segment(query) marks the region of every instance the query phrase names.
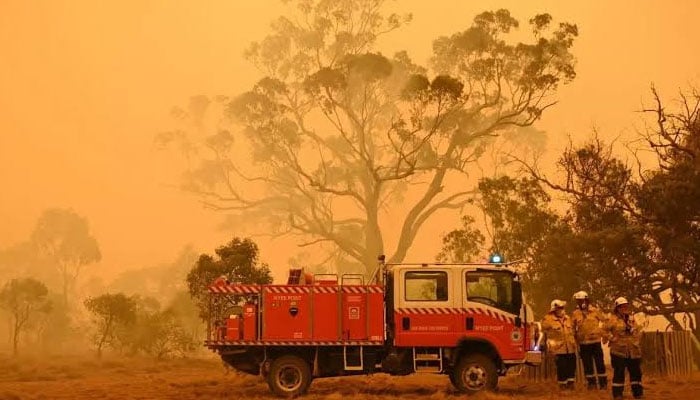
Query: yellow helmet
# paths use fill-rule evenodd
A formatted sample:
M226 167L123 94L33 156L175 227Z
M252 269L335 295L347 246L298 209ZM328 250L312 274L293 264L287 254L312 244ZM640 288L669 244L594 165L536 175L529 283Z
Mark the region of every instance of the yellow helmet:
M615 307L616 307L627 304L629 304L628 300L624 297L619 297L614 301Z
M589 296L588 296L587 292L583 291L577 291L573 296L574 299L577 300L583 300L588 299Z
M566 304L566 302L562 300L556 299L552 301L550 305L550 311L552 311L556 309L557 308L563 308Z

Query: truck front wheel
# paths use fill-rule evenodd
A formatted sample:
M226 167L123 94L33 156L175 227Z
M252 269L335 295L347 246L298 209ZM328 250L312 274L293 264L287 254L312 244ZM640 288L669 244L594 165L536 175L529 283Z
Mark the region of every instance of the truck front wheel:
M466 393L474 393L486 390L495 390L498 380L498 372L495 363L487 356L480 354L473 354L462 357L457 366L451 373L450 379L454 386L460 391Z
M297 356L291 355L288 355L277 358L272 363L267 378L267 382L272 392L281 397L295 397L306 393L311 383L311 372L308 363L303 359Z

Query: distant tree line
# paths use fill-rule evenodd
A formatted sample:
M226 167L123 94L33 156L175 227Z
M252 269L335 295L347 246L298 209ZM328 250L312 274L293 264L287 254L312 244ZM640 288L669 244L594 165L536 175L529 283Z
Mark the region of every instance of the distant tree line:
M174 356L184 356L194 351L197 346L195 339L192 334L185 329L178 318L178 310L172 307L162 309L159 303L151 298L142 298L138 296L126 296L122 293L106 294L86 299L84 303L86 308L91 314L94 330L91 340L97 351L97 356L101 357L104 349L108 347L115 350L122 354L131 356L141 354L152 356L158 359Z
M187 291L186 276L199 257L190 246L182 249L173 262L153 267L125 271L108 285L93 276L88 282L82 279L84 270L95 265L100 259L99 244L89 229L87 219L68 209L49 209L41 214L28 240L0 251L0 316L6 323L6 336L0 329L0 337L7 337L12 353L17 355L24 351L50 353L75 352L79 353L89 350L91 342L100 356L105 348L126 355L142 354L159 358L186 355L200 348L194 344L201 340L204 331L197 307Z
M83 275L85 268L95 265L101 258L99 246L95 237L90 232L88 221L71 209L52 208L46 210L40 215L28 240L8 248L0 250L0 313L4 313L8 322L8 331L14 355L18 353L22 341L31 341L40 348L59 352L63 343L75 336L73 329L76 317L77 285Z
M156 300L138 295L127 296L123 293L105 294L85 299L85 306L92 316L93 330L92 342L99 358L106 347L127 355L144 354L159 358L174 356L184 356L194 351L201 337L184 328L182 311L187 311L188 319L195 310L200 319L198 326L200 331L203 330L208 319L209 305L207 288L218 278L224 276L231 282L244 283L271 283L272 279L268 265L259 262L259 250L257 244L250 239L243 239L236 237L226 244L217 248L214 256L202 254L191 267L186 279L190 299L180 297L164 310ZM183 302L188 307L182 307Z

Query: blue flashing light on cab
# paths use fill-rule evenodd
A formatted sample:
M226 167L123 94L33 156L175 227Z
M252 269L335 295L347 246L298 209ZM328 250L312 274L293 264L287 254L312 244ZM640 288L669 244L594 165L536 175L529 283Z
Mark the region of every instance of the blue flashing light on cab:
M494 253L489 256L489 263L496 264L501 264L505 262L504 257L503 257L498 253Z

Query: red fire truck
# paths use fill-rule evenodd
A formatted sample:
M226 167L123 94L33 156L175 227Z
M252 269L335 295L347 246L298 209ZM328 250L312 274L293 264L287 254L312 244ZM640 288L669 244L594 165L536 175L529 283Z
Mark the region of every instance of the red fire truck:
M537 330L524 303L519 275L507 263L461 264L387 264L382 255L377 273L367 284L361 275L310 275L291 269L288 284L252 285L218 282L210 286L210 320L207 347L218 353L227 364L240 371L265 377L271 390L278 395L287 397L306 393L313 379L380 372L396 375L419 373L446 374L458 390L469 393L496 388L498 379L511 367L541 362Z

